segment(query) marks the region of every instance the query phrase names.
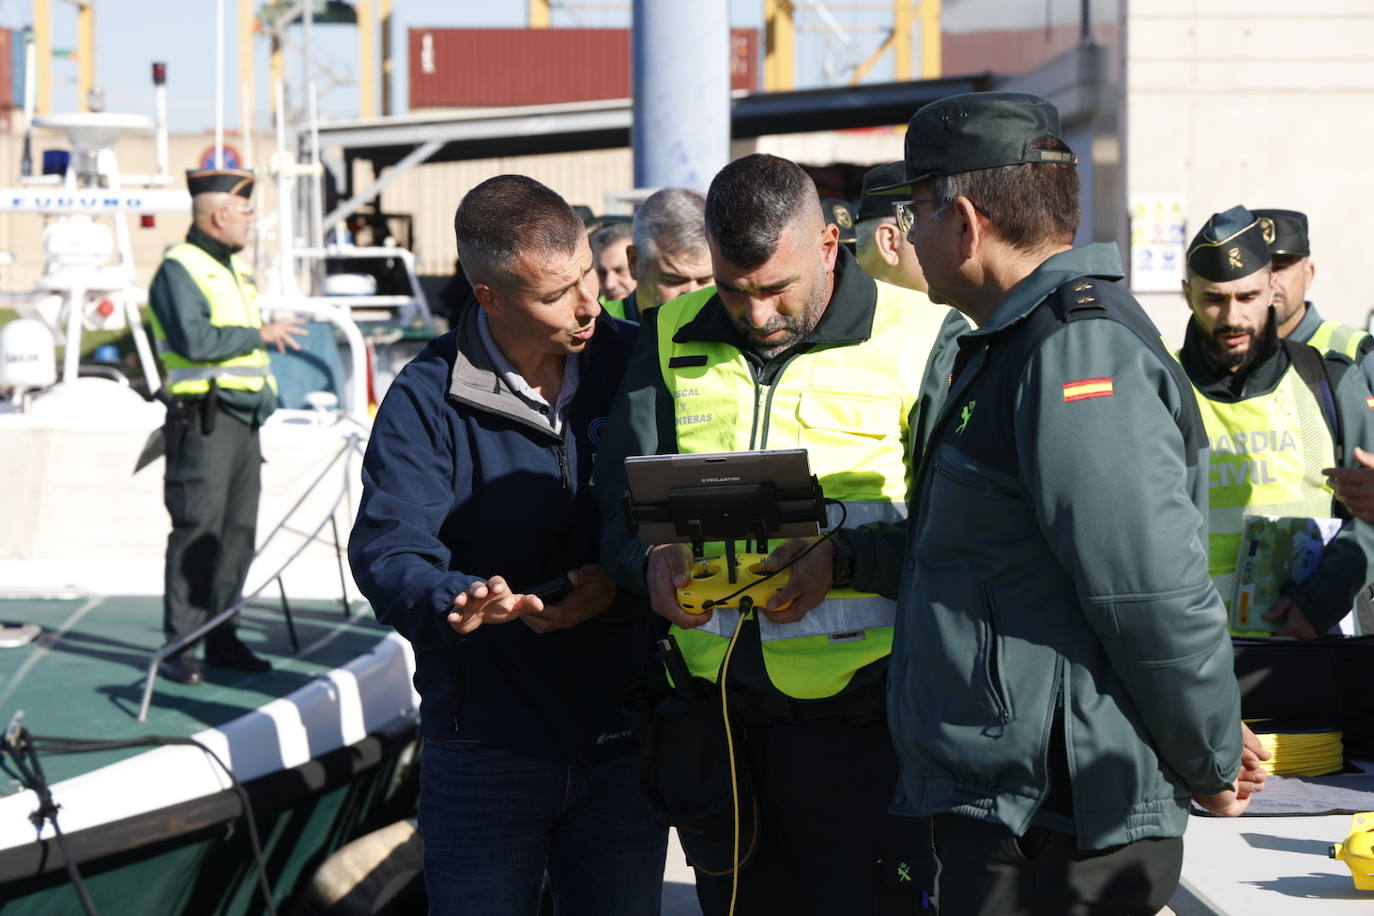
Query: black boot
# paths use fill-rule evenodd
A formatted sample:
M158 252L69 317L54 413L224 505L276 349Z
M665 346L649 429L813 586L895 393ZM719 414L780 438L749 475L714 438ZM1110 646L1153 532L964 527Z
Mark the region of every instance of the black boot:
M200 664L190 651L183 651L179 655L163 660L159 665L159 670L162 675L170 680L180 683L191 685L198 685L203 683L203 676Z
M256 655L235 635L218 639L213 645L207 643L205 658L207 665L255 672L265 672L271 670L272 666L270 662Z

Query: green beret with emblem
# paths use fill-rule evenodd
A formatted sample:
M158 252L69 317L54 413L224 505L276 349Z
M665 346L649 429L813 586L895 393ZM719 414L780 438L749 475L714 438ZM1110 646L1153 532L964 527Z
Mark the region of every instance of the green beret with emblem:
M1299 258L1310 256L1310 244L1308 238L1308 221L1306 215L1299 211L1280 209L1257 209L1252 211L1260 221L1268 242L1271 255Z
M225 169L210 169L188 170L186 174L188 190L193 197L202 193L219 192L250 198L253 190L254 176L252 172L240 169Z
M1187 265L1190 270L1209 281L1224 282L1243 278L1269 266L1270 254L1263 224L1252 212L1240 205L1221 213L1213 214L1192 241L1187 253Z

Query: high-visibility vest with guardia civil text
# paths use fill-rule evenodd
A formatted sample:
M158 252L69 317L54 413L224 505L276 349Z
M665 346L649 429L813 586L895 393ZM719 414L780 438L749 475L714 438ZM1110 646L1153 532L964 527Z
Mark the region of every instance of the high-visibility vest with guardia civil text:
M1335 445L1320 403L1291 364L1275 388L1267 394L1234 402L1215 401L1198 393L1198 403L1209 440L1208 492L1209 504L1209 573L1229 612L1234 598L1236 571L1245 515L1322 518L1332 516L1332 493L1320 471L1335 464ZM1244 607L1231 630L1236 635L1272 635L1266 631L1248 629L1242 616L1250 611Z

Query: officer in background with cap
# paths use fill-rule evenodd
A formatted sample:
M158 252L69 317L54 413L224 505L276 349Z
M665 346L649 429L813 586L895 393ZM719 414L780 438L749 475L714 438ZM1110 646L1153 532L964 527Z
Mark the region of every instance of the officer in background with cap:
M1322 352L1329 350L1344 354L1359 365L1367 386L1374 390L1374 339L1368 333L1336 321L1323 319L1307 296L1315 276L1315 264L1311 261L1307 216L1299 211L1279 209L1257 209L1252 211L1259 221L1269 248L1274 291L1273 305L1276 311L1278 336L1307 344Z
M863 190L854 227L856 259L863 270L877 280L925 293L927 285L914 249L906 237L907 226L898 225L895 205L907 199L907 187L901 184L905 174L905 162L899 161L875 167L867 172L863 180Z
M1238 815L1262 773L1242 764L1243 731L1224 610L1208 575L1204 546L1205 436L1191 387L1154 326L1125 288L1116 245L1072 247L1080 216L1076 158L1061 138L1058 111L1046 100L1017 92L959 94L931 103L911 117L906 143L906 220L934 301L952 304L979 326L962 338L951 384L918 472L889 681L889 721L902 766L893 811L932 818L941 914L1154 914L1170 899L1179 877L1189 794L1215 814Z
M300 349L293 337L307 334L298 319L262 324L250 271L237 254L247 243L253 220L253 174L228 168L187 172L194 221L184 242L170 249L153 279L149 293L154 333L171 402L165 428L166 465L164 499L172 521L165 566L164 630L170 641L189 633L238 600L254 555L261 461L257 430L277 405L276 387L265 346ZM232 620L206 635L206 662L212 665L262 672L272 667L238 639ZM192 647L163 662L162 675L179 682L198 685L204 679Z
M1320 469L1353 464L1352 447L1374 445L1374 414L1363 379L1347 357L1279 337L1281 320L1271 303L1271 223L1240 206L1212 216L1189 247L1183 292L1193 313L1178 357L1196 391L1209 442L1209 566L1214 583L1230 612L1232 632L1241 635L1274 635L1246 604L1234 601L1236 568L1244 515L1330 517L1337 513ZM1315 572L1290 588L1262 618L1283 623L1277 635L1313 638L1327 632L1350 610L1355 596L1374 574L1374 529L1362 521L1347 522L1328 546Z

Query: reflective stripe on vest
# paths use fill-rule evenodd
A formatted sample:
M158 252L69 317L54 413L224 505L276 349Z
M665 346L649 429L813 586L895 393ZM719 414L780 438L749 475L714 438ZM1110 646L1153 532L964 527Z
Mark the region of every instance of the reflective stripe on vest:
M695 318L716 293L711 287L665 303L657 319L661 373L674 404L677 451L684 453L803 447L827 497L844 502L848 527L878 521L901 523L907 510L909 419L923 379L926 362L946 314L915 293L880 283L871 336L859 344L823 347L793 356L777 373L771 386L756 385L747 359L737 348L718 342L675 342L676 333ZM832 696L842 690L856 671L890 654L896 602L868 593L835 588L799 622L779 625L758 617L764 664L773 685L787 696L804 699ZM672 629L692 674L714 680L739 612L717 610L708 624L690 630ZM724 554L720 544L708 544L707 556ZM838 523L839 512L831 508L830 522Z
M233 378L264 378L270 375L270 368L266 366L234 366L214 365L216 366L168 369L166 373L169 383L184 381Z
M1340 353L1353 360L1358 360L1360 347L1368 333L1335 321L1326 320L1321 323L1313 334L1305 343L1323 353L1331 351Z
M210 322L217 326L261 327L261 319L256 300L257 294L244 263L235 255L231 257L232 271L201 248L187 242L173 247L165 256L184 267L210 305ZM222 389L260 391L266 383L274 393L278 387L270 369L270 358L263 347L216 362L195 362L168 348L164 329L154 313L153 322L154 336L168 380L167 391L174 396L196 396L208 392L211 378Z
M843 510L843 526L852 528L871 523L880 522L899 524L906 520L908 512L907 504L881 501L840 500ZM827 506L828 519L831 525L839 525L842 518L839 507Z
M803 637L854 634L876 628L895 626L896 602L878 596L841 599L824 599L800 621L788 624L776 624L764 617L758 619L761 640L765 642ZM714 612L710 621L696 629L703 632L729 638L738 626L739 611L735 609L722 609Z
M1209 518L1209 572L1229 613L1235 593L1235 574L1245 515L1329 517L1332 495L1320 470L1335 465L1333 441L1320 405L1291 365L1273 391L1266 395L1231 403L1212 401L1199 393L1198 400L1210 446L1208 474ZM1273 635L1265 631L1247 630L1243 625L1231 631L1237 635Z

